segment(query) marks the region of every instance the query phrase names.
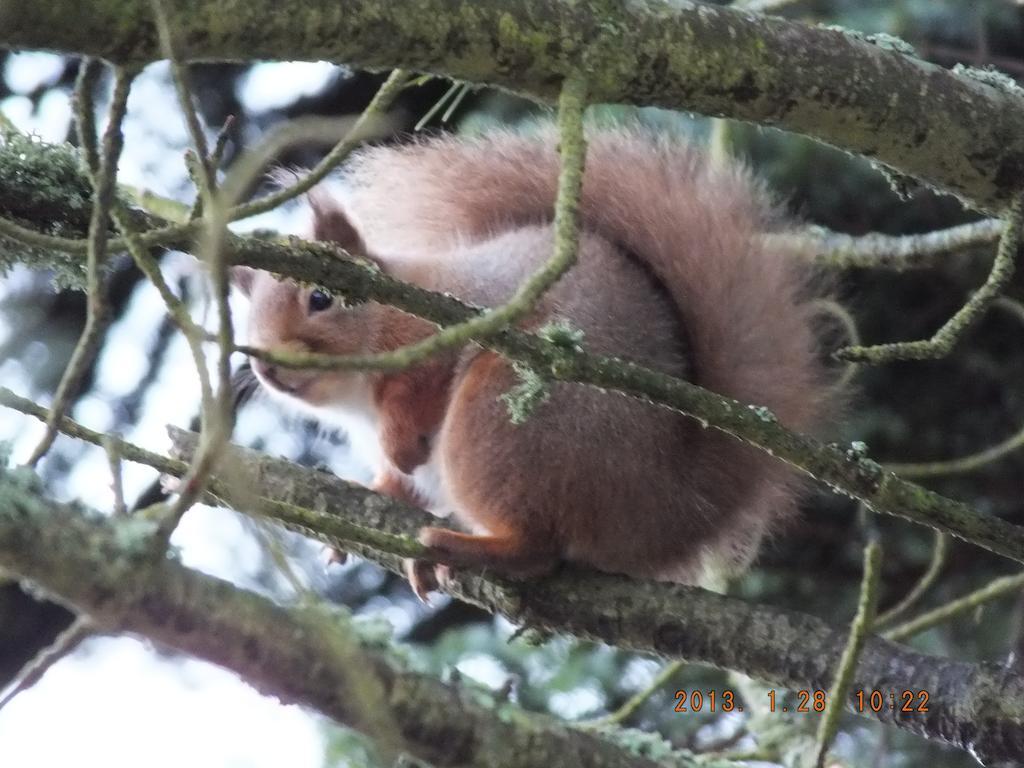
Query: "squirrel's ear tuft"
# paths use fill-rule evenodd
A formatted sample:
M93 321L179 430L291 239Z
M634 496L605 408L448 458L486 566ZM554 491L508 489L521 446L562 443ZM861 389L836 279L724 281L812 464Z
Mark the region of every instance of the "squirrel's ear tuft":
M337 200L324 191L315 190L309 194L309 201L314 214L313 227L313 236L315 240L335 243L352 255L367 256L365 246L357 230Z
M246 266L234 266L229 269L229 275L230 283L248 297L251 293L252 286L257 270Z

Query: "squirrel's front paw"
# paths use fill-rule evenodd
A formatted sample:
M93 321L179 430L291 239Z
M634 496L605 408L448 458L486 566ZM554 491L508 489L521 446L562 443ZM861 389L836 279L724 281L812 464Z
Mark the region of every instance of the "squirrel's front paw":
M410 558L403 561L404 571L412 589L418 599L426 605L430 605L428 594L434 591L447 589L451 581L452 576L450 567L446 565Z

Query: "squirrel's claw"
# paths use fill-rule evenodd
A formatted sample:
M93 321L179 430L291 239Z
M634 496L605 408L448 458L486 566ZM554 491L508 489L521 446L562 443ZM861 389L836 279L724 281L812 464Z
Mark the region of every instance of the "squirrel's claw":
M421 602L428 606L430 605L428 594L437 588L437 584L434 571L433 564L422 560L408 558L403 561L403 567L407 578L414 593Z
M453 579L453 573L451 567L445 564L437 563L434 567L434 578L440 590L447 591L451 586Z
M430 607L431 603L428 596L430 592L446 589L452 581L452 573L450 567L443 564L435 564L424 560L410 559L404 559L403 566L406 576L414 593L420 601Z

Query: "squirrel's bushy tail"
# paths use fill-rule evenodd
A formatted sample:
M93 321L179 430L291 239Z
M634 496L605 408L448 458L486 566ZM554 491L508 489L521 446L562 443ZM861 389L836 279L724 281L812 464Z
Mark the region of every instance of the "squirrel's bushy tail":
M775 203L741 165L717 165L682 141L655 137L639 131L592 131L587 153L581 210L584 224L645 262L674 298L689 335L694 382L744 403L766 406L789 428L812 431L822 422L833 400L815 334L811 268L796 258L764 248L757 233L778 229L782 221ZM549 131L536 136L499 132L477 139L432 139L396 148L382 147L361 152L349 167L347 207L371 252L400 254L447 247L523 225L551 220L558 176L557 137Z

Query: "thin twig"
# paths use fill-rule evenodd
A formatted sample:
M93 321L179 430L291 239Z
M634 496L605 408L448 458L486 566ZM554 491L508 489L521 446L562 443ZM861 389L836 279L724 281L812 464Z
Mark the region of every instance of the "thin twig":
M127 516L127 510L124 496L122 470L120 454L117 447L116 436L112 436L103 441L103 447L107 456L111 477L111 487L114 494L114 504L113 515L118 516Z
M210 194L205 191L206 187L204 180L201 162L193 149L187 149L184 154L184 161L189 179L197 192L188 216L188 221L197 221L203 218L204 202Z
M887 469L903 477L912 478L919 478L964 473L969 472L994 462L1024 447L1024 426L1020 430L1004 440L979 452L958 458L942 461L919 463L889 463L885 465Z
M926 571L910 590L903 599L890 609L877 617L872 628L877 631L891 624L917 602L932 586L941 572L949 547L949 537L941 532L934 532L932 553Z
M85 58L80 63L75 85L74 102L76 136L80 150L84 156L86 170L91 180L99 172L101 161L96 142L97 134L95 122L94 95L103 66L99 59Z
M996 444L975 453L953 459L930 462L906 463L886 463L886 468L903 477L915 478L930 477L964 473L986 466L1024 447L1024 425L1017 432ZM992 304L1009 312L1024 323L1024 305L1006 297L1001 297Z
M36 685L54 665L71 654L84 640L91 636L94 632L86 619L78 617L49 645L32 658L16 676L15 681L7 694L0 698L0 711L18 696Z
M159 264L142 242L141 237L133 228L127 211L119 202L114 205L112 216L121 233L135 264L156 288L172 320L182 333L189 348L200 382L202 407L206 410L214 398L208 370L201 343L205 338L205 331L191 319L188 308L171 290L164 279Z
M1011 205L1004 219L1003 229L991 271L985 282L951 318L929 340L878 345L869 347L858 346L848 347L837 352L835 356L845 360L877 364L901 360L922 360L939 358L947 355L977 319L981 317L1009 282L1013 275L1020 241L1022 218L1022 196L1018 195Z
M844 709L859 657L870 631L877 600L881 566L881 547L876 537L872 536L865 548L863 560L863 574L857 611L850 628L848 640L836 669L832 684L830 688L825 711L818 727L816 768L824 768L827 752L838 730L840 717Z
M161 53L170 63L172 78L179 104L199 160L199 172L202 183L198 191L202 194L211 194L215 181L215 171L212 165L207 139L192 97L187 68L178 56L172 30L168 21L162 0L151 0L155 19Z
M255 498L244 489L236 487L228 488L216 482L206 490L206 497L211 503L224 504L223 498L230 489L234 496L245 495L246 503L242 505L249 514L280 522L288 528L325 541L333 546L361 545L394 556L429 560L430 554L425 547L413 538L390 533L348 521L336 515L326 516L314 510L305 509L288 503L266 498ZM182 461L149 451L130 442L90 429L65 416L59 420L59 428L65 434L102 448L104 440L112 439L123 459L152 467L173 477L184 478L190 473L190 466ZM49 410L0 386L0 404L45 422L50 416ZM157 551L161 551L167 539L159 530Z
M204 198L212 194L216 187L216 172L222 161L229 137L229 132L234 122L234 116L229 115L217 135L214 146L210 153L208 164L210 175L208 179L209 193L205 195L198 191L188 217L189 221L199 220L202 216ZM188 151L185 156L186 163L195 188L200 190L201 179L199 178L198 161L194 152Z
M676 660L665 665L646 687L627 700L621 707L605 716L587 722L579 723L580 727L599 727L616 724L620 725L628 721L642 705L683 668L685 663L681 660Z
M172 318L182 332L190 349L200 382L203 406L212 400L212 391L201 344L202 330L193 323L187 309L168 287L157 262L151 255L132 225L128 211L120 201L115 198L112 203L111 216L122 234L122 240L136 265L157 289ZM92 97L101 67L97 61L88 58L80 68L75 97L79 143L86 158L87 166L95 171L99 163L95 143L95 132Z
M883 633L886 639L896 641L904 640L998 598L1024 588L1024 573L997 578L984 587L899 625Z
M110 321L109 310L105 297L106 287L102 272L105 264L107 251L107 226L110 210L114 201L118 160L123 146L122 122L126 112L128 95L135 71L119 67L115 71L115 83L98 168L95 173L92 214L90 219L87 255L87 314L85 327L57 388L52 407L52 419L47 423L45 433L28 460L28 465L33 466L47 453L57 435L57 423L82 381L86 371L98 352L103 333ZM91 97L79 106L80 115L91 114ZM86 138L82 145L86 147L87 157L92 162L88 148L90 140Z
M993 218L919 234L896 236L873 233L857 236L840 233L814 226L798 231L763 235L762 239L768 247L779 249L832 268L845 269L857 268L882 269L901 271L932 266L938 258L974 246L995 242L1005 227L1000 219Z
M382 118L409 80L409 75L405 70L395 69L381 86L369 104L343 139L308 172L290 186L256 200L236 206L229 212L228 217L232 221L249 217L271 210L286 202L307 192L323 179L361 145L376 122Z
M162 51L169 60L180 107L193 142L196 156L194 170L200 181L197 192L203 202L205 227L199 255L207 264L217 310L219 354L217 364L217 390L213 400L205 400L202 412L202 442L189 473L182 483L177 500L170 506L160 524L160 535L168 541L185 512L202 496L208 475L218 461L220 450L229 440L233 425L230 357L234 348L233 328L228 297L230 290L223 250L223 239L227 224L227 206L218 191L213 160L189 87L187 69L177 56L172 33L161 0L152 0Z
M215 172L219 168L223 161L229 139L236 120L235 115L228 115L225 119L220 130L219 130L210 156L211 166Z
M429 121L442 109L446 102L453 98L464 84L457 80L452 82L446 91L428 110L417 122L412 129L418 131L422 130Z
M112 440L122 459L152 467L162 472L176 476L183 475L188 467L185 463L142 448L132 443L89 428L66 416L62 416L57 422L58 428L64 434L99 447L103 446L104 440ZM20 396L5 387L0 386L0 405L33 417L44 422L51 420L51 410L37 404L31 400Z

